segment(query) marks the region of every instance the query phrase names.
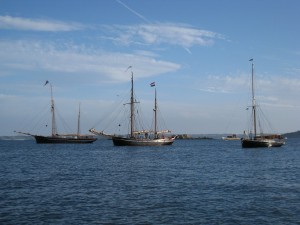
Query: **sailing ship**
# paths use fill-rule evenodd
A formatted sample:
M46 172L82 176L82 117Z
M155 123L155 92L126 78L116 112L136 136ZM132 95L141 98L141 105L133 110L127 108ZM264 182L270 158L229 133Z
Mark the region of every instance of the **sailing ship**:
M227 135L226 137L222 137L223 140L240 140L242 139L235 134L231 134L233 135Z
M280 147L285 144L285 142L283 136L279 134L268 134L258 133L257 130L257 107L254 90L254 66L253 59L248 60L252 62L251 84L252 82L252 107L251 105L252 110L252 114L253 118L252 117L253 126L252 124L253 132L255 133L250 132L250 134L248 134L245 130L244 133L244 137L241 141L243 149L244 148L248 148L267 147Z
M55 117L55 107L52 89L52 84L50 83L51 95L51 105L52 125L52 132L51 136L46 136L38 135L22 132L17 132L16 130L16 133L27 135L34 137L36 141L36 143L41 144L83 144L92 143L98 139L92 135L81 135L80 132L80 106L79 104L79 109L77 127L77 133L75 134L58 134L57 129ZM49 83L49 81L46 81L45 86Z
M114 145L117 146L153 146L172 145L176 137L176 136L167 137L164 133L168 133L172 132L168 130L158 131L157 116L157 111L158 109L157 104L157 100L156 87L155 89L155 93L154 110L153 108L154 114L154 131L148 130L137 130L135 127L135 104L138 103L134 98L133 74L132 72L131 81L131 90L130 103L126 103L130 105L130 133L124 136L124 135L107 134L102 131L101 132L97 131L93 128L89 130L92 133L98 135L107 137L112 139ZM155 83L152 83L151 86L155 86Z

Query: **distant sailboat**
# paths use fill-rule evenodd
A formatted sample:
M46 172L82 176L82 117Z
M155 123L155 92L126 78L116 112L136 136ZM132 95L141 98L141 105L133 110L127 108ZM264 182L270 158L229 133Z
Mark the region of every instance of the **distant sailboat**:
M51 104L52 124L52 132L51 136L47 136L37 135L32 134L23 132L18 132L16 133L28 135L34 137L36 141L36 143L41 144L50 144L48 143L57 144L83 144L92 143L98 139L91 135L81 135L80 132L80 105L79 108L78 118L77 129L77 134L59 134L57 133L57 129L55 117L55 107L52 90L52 84L50 84L51 94ZM44 86L48 84L50 82L48 81L47 80Z
M237 140L241 140L242 139L235 134L231 134L233 135L229 135L225 137L222 137L222 139L228 141L228 140L231 141L235 140L233 141Z
M252 107L253 125L253 129L254 133L250 132L250 135L246 132L244 132L245 137L241 140L242 146L243 148L247 148L268 147L280 147L285 144L284 137L283 139L282 135L276 134L268 134L268 135L261 133L258 134L257 129L257 107L254 90L254 66L253 59L249 59L252 63L252 74L251 78L252 82L252 104L251 109Z
M133 76L133 75L132 73L131 80L131 92L130 103L126 103L130 105L130 133L126 136L110 134L105 134L103 131L99 132L94 129L95 128L90 129L90 132L102 136L108 137L112 139L114 145L119 146L153 146L172 145L176 137L172 136L173 137L165 137L163 134L171 132L168 130L158 131L157 124L157 107L156 88L155 91L155 97L154 110L153 108L154 114L154 131L146 130L137 130L135 127L135 104L139 103L134 100ZM151 86L155 86L155 83L151 83Z

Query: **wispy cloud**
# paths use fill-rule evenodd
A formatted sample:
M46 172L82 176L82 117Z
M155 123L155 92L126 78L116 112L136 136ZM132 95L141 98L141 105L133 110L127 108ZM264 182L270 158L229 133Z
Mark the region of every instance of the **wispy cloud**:
M54 32L79 30L84 29L84 26L78 23L69 23L58 21L49 20L35 19L7 16L0 16L0 29L6 29L21 30L42 31Z
M9 70L38 71L58 72L67 73L83 73L87 75L92 75L96 74L109 80L120 81L128 80L128 77L125 77L124 70L128 65L132 65L137 78L142 77L147 77L175 71L179 69L180 65L172 62L157 60L149 55L134 54L115 52L111 52L87 48L83 46L79 46L72 44L61 46L53 42L15 41L0 41L0 65L2 71Z
M145 24L134 26L115 26L116 30L115 31L119 32L119 36L116 40L124 44L128 45L133 43L146 44L168 44L180 46L184 48L191 55L190 47L197 45L203 46L212 45L216 39L224 39L223 36L214 32L195 28L186 24L164 23L154 23L149 20L144 16L124 3L120 0L115 0L120 4L132 13L147 23Z
M120 0L116 0L116 1L131 12L138 17L144 21L148 23L151 23L147 18L142 15L131 8L127 5L121 1Z
M284 108L295 109L299 109L300 107L299 105L291 104L286 104L274 103L264 102L260 105L265 106L271 107Z
M249 80L246 75L240 74L242 75L231 76L233 75L210 75L204 79L202 78L199 82L199 84L197 81L197 89L204 92L217 93L235 93L245 89L248 85L248 83L247 83Z
M277 76L273 75L268 77L263 76L263 77L258 76L255 81L255 89L257 100L262 104L272 104L274 103L279 104L279 102L290 100L298 98L300 87L300 78L288 77ZM236 75L213 75L205 77L202 77L200 81L196 81L194 82L196 89L202 92L206 92L224 94L232 94L239 95L243 93L250 96L251 92L251 80L248 74L240 73Z
M116 25L112 27L104 27L114 36L113 40L117 41L122 44L127 45L135 44L154 45L159 45L163 44L179 46L185 49L195 46L209 46L213 44L216 40L221 39L226 39L221 35L211 31L206 30L198 29L189 25L184 24L164 23L157 23L155 24L143 24L139 25L129 26Z

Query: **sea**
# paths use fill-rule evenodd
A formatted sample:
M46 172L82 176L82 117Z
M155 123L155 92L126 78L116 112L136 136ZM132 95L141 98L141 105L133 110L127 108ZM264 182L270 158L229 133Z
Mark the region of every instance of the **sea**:
M249 225L262 224L279 225L300 224L300 139L292 138L287 140L286 145L280 148L242 149L240 141L225 141L218 139L176 140L172 146L150 147L127 147L113 146L112 140L98 140L92 144L37 144L32 140L0 141L0 224L126 224L179 224L200 224Z

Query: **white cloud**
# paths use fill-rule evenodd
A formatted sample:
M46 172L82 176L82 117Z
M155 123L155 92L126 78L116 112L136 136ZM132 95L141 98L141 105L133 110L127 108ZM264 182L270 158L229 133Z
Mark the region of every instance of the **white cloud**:
M109 26L105 25L101 26L104 32L108 32L104 38L110 40L126 45L136 44L143 45L158 45L165 44L183 47L186 51L190 53L189 48L193 46L210 46L218 39L225 39L222 35L211 31L199 29L186 24L166 23L151 23L146 24L127 26L119 25ZM66 22L53 20L25 18L21 17L4 16L0 16L0 29L24 30L37 31L44 31L55 32L81 30L90 26L72 22Z
M205 90L210 92L231 93L238 93L242 92L251 91L251 79L248 74L241 73L236 75L211 75L204 79L202 77L198 84L197 82L198 89L203 91ZM264 94L275 94L280 95L279 92L285 96L284 92L285 93L299 93L300 87L300 78L289 77L285 77L273 75L266 77L267 76L260 77L260 76L255 79L255 92L258 94L266 93ZM266 97L265 95L264 100L274 101L280 99L277 97L270 97L272 96Z
M133 70L137 78L140 77L148 77L169 72L173 72L179 69L180 65L172 62L157 60L153 57L139 54L131 54L116 52L110 52L98 50L93 50L85 47L70 44L64 46L60 46L54 43L45 42L23 41L0 41L0 65L3 71L12 69L16 70L35 71L61 72L66 73L83 73L87 75L97 74L99 76L105 77L117 81L129 80L125 76L124 71L129 65L133 65Z
M103 27L105 28L119 37L113 39L116 40L120 43L128 45L135 43L136 44L148 44L146 45L154 44L158 45L162 44L166 44L178 46L182 47L186 49L195 46L209 46L213 44L215 40L220 39L225 39L222 35L211 31L198 29L194 27L185 24L163 23L158 23L154 24L145 24L133 26L126 26L116 25L112 27Z
M5 16L0 16L0 29L6 29L21 30L42 31L49 31L53 32L60 31L68 31L79 30L84 29L84 26L78 23L67 23L59 21L48 20L36 19L32 19L19 17Z

